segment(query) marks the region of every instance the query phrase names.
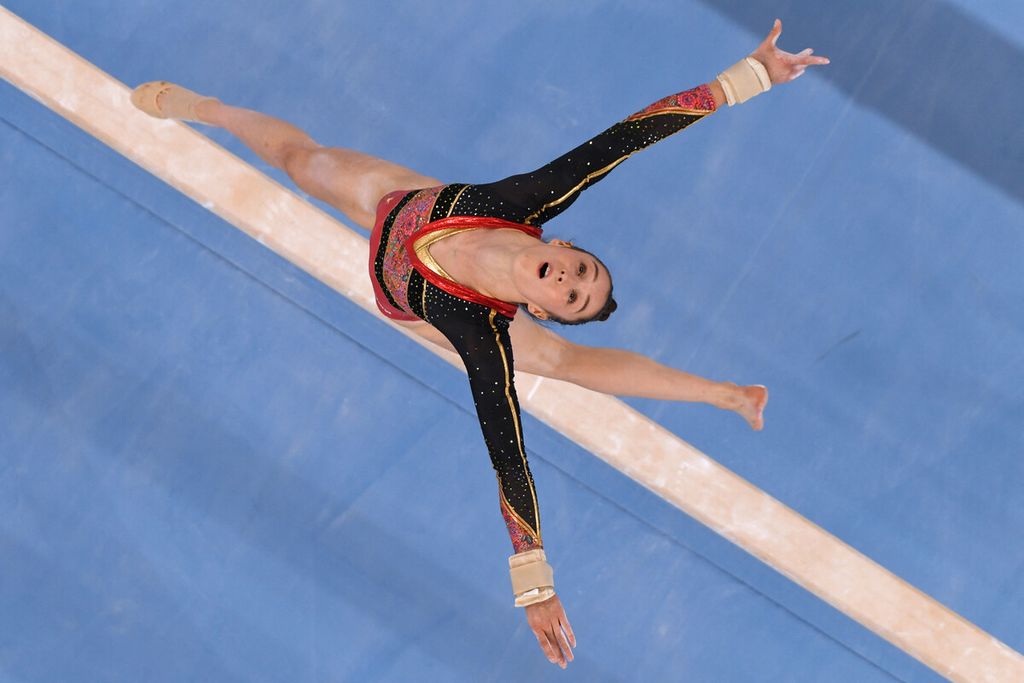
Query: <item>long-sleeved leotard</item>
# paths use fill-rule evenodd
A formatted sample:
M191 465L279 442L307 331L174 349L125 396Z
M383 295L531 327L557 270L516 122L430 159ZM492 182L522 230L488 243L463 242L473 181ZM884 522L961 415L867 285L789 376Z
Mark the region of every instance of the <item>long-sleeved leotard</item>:
M454 282L429 256L429 243L465 229L516 228L540 239L540 226L569 207L584 189L595 183L632 154L675 133L716 110L713 96L706 85L661 99L539 169L489 184L458 184L390 194L381 201L371 241L370 266L379 307L390 318L409 320L422 319L437 328L452 344L465 364L481 428L498 480L501 509L516 553L542 547L539 510L534 484L527 461L513 376L513 355L508 329L517 306L486 297Z

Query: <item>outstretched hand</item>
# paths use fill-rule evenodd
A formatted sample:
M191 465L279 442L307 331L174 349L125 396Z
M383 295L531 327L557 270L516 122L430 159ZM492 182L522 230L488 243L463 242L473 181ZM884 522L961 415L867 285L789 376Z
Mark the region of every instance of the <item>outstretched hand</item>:
M553 663L565 669L568 662L574 659L571 648L576 646L576 640L564 610L557 595L544 601L525 607L527 620L547 658Z
M796 54L786 52L776 47L776 43L782 31L782 24L780 20L776 19L772 28L765 40L758 46L751 56L765 66L773 85L789 82L801 76L808 66L830 64L828 57L813 56L813 48L807 48Z

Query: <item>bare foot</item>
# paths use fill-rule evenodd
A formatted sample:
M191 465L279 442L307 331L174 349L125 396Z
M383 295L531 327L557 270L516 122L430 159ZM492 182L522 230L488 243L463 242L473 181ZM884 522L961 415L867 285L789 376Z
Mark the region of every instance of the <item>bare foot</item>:
M761 385L740 386L732 385L733 389L731 399L725 407L736 412L747 421L751 428L756 431L761 431L764 426L763 412L768 400L768 389Z
M744 417L753 430L758 431L764 429L764 422L763 413L768 401L768 391L766 387L761 385L742 386L741 390L745 399L745 407L737 411L740 415Z

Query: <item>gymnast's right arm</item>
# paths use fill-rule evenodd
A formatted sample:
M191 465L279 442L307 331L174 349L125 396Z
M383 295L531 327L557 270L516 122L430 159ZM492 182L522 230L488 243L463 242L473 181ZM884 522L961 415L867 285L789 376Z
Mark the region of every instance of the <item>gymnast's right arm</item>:
M460 299L428 284L426 292L422 299L424 319L442 333L452 345L462 360L468 374L472 396L483 436L499 485L499 502L515 554L543 554L540 526L540 516L535 487L528 464L522 430L520 411L515 389L512 347L509 331L510 319L490 307Z
M553 571L547 562L541 539L539 510L533 479L528 466L514 381L512 347L509 331L511 319L486 306L457 298L430 285L421 297L422 317L446 337L460 356L466 368L479 421L499 486L499 503L514 550L509 562L515 604L525 608L527 619L542 649L550 661L564 667L572 658L570 643L575 646L575 639L561 603L554 591Z

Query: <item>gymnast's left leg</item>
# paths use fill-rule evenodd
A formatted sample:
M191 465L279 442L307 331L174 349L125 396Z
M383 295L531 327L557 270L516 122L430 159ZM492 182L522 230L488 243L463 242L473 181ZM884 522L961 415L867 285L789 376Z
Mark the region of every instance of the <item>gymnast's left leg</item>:
M377 204L384 195L396 190L411 190L440 185L440 181L394 163L353 150L322 146L304 131L288 122L262 113L225 104L214 98L201 96L181 86L164 82L141 84L132 94L133 103L148 114L162 118L176 118L224 128L236 136L264 161L286 172L302 191L339 209L355 223L368 230L373 227Z

